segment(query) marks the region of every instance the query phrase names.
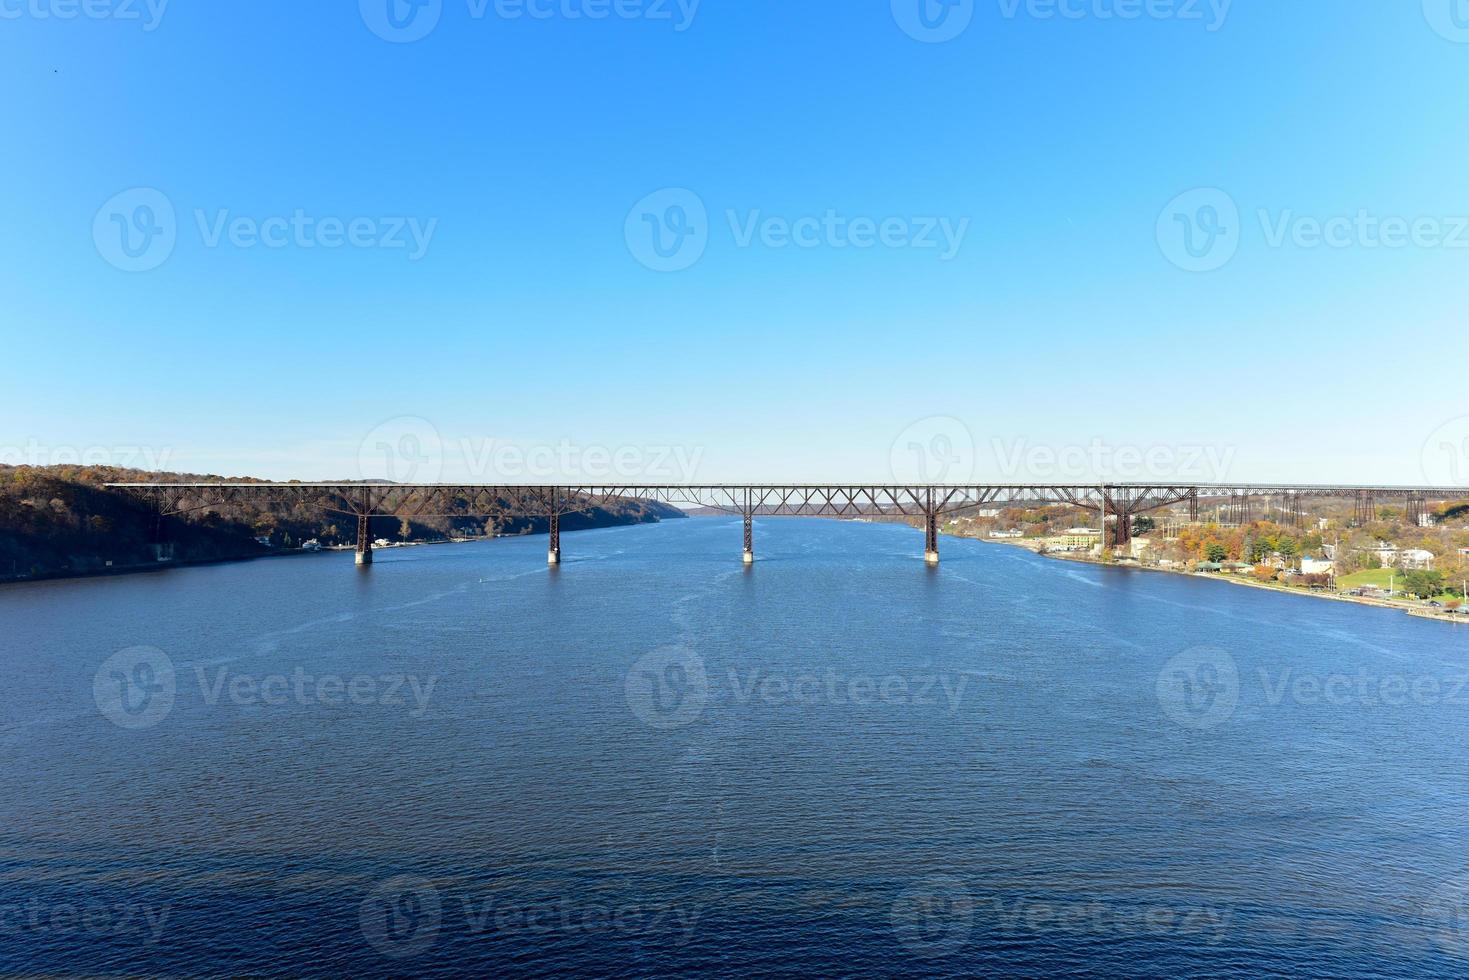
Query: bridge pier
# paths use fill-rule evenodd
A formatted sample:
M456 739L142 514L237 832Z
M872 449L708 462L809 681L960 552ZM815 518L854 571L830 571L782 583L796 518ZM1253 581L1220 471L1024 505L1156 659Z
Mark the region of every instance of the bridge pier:
M1253 501L1251 495L1247 493L1237 493L1231 495L1228 508L1228 513L1233 524L1241 527L1249 525L1253 520Z
M1420 494L1408 494L1405 512L1406 523L1410 526L1417 527L1421 525L1422 518L1426 512L1426 499Z
M1376 520L1375 495L1370 491L1358 489L1355 500L1355 521L1360 526L1365 526Z
M753 564L755 560L754 549L753 526L752 514L746 510L743 520L743 555L742 560L744 564L749 565Z
M366 514L359 514L357 518L357 537L355 559L355 563L360 566L372 565L373 561L373 545L371 536L370 517Z
M939 537L938 522L939 516L933 505L933 493L930 488L927 497L927 503L925 509L925 562L931 566L938 565L940 560L939 549Z
M561 562L560 519L559 513L554 512L549 515L549 532L548 565L557 567Z

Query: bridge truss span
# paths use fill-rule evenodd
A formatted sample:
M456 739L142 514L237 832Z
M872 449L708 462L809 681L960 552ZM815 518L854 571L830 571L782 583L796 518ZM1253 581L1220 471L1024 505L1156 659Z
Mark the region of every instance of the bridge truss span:
M372 518L531 518L545 521L549 533L548 562L555 566L561 559L560 519L619 501L643 501L741 516L744 534L743 561L755 561L754 519L768 517L806 517L921 520L925 531L924 557L931 565L938 562L941 523L984 508L1069 506L1096 514L1111 548L1125 547L1131 542L1134 519L1145 513L1187 504L1191 521L1198 521L1202 507L1214 506L1233 523L1248 524L1257 510L1273 507L1289 522L1303 523L1307 498L1332 497L1351 499L1358 524L1375 521L1379 501L1402 501L1405 519L1416 524L1432 503L1469 499L1469 487L1446 487L1166 483L905 485L899 484L753 484L663 485L609 484L525 485L499 484L406 484L371 482L275 483L226 481L201 483L138 483L108 485L151 502L160 518L243 504L283 509L308 507L356 520L358 564L372 563Z

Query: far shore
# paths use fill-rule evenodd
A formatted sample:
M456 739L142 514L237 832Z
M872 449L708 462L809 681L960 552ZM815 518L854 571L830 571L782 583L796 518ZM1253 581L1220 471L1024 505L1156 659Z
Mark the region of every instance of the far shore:
M1402 602L1363 596L1352 596L1332 591L1303 589L1256 581L1241 576L1197 572L1132 563L1104 562L1085 554L1041 551L1038 543L1020 539L996 539L962 536L956 536L969 540L976 540L988 544L1017 547L1045 557L1105 568L1120 568L1184 576L1269 591L1278 594L1295 595L1396 610L1416 617L1469 626L1469 614L1456 614L1430 607L1415 606Z
M0 576L0 586L165 572L171 569L192 568L341 552L355 552L355 544L325 546L315 551L296 548L285 548L244 555L193 559L172 559L163 561L113 565L96 568L57 571L25 576ZM498 535L474 537L416 541L401 541L374 547L374 552L409 547L422 547L494 541L499 539L533 535Z

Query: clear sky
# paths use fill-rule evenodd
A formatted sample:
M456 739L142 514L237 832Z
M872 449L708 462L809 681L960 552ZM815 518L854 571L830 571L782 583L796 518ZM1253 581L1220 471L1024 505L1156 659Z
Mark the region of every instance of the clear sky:
M1469 217L1469 12L1446 0L951 0L331 0L150 0L0 0L3 396L0 454L63 462L81 452L193 471L286 478L354 478L382 454L387 476L523 480L554 475L708 481L1109 477L1469 483Z

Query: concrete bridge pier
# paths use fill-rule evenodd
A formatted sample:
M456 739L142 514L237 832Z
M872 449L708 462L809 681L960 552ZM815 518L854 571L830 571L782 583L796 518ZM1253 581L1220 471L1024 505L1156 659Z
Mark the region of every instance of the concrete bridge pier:
M557 566L561 563L560 518L559 513L552 512L549 516L549 534L548 565Z

